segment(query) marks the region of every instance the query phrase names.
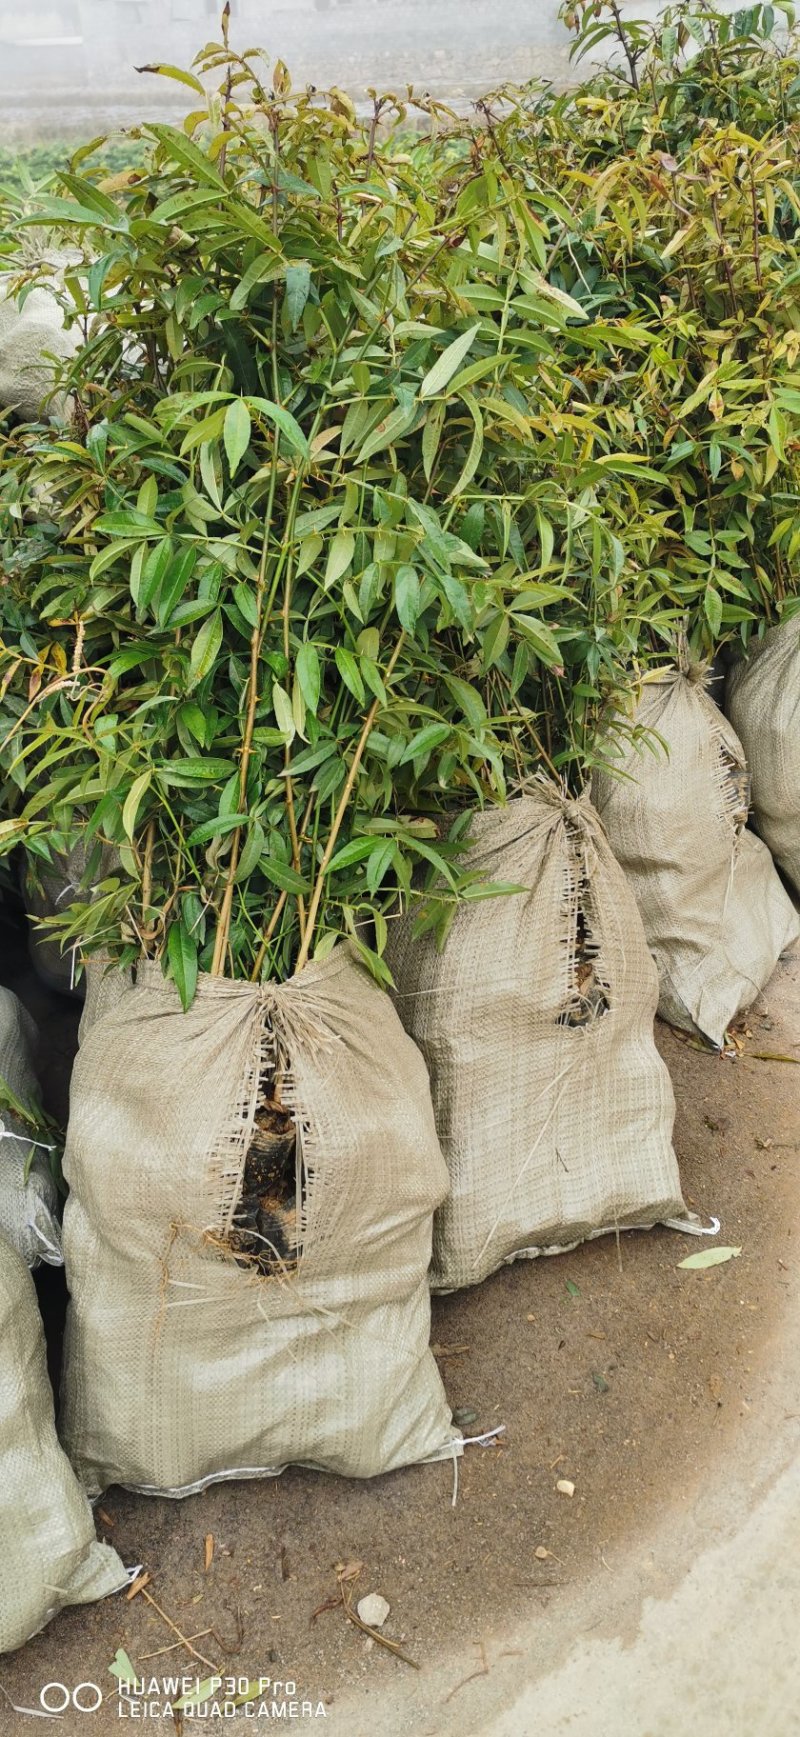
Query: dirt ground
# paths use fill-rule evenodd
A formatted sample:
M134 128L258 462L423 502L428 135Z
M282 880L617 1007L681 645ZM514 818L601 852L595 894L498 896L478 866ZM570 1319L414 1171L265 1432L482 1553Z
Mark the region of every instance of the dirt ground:
M113 1488L102 1501L97 1524L129 1564L144 1563L160 1612L141 1595L65 1614L0 1669L0 1687L15 1706L36 1709L43 1684L97 1681L112 1696L100 1713L65 1715L60 1730L96 1734L121 1728L108 1665L121 1645L142 1673L210 1673L176 1643L170 1620L222 1674L295 1681L298 1699L324 1704L329 1729L429 1734L492 1728L468 1722L455 1661L450 1690L426 1701L424 1683L447 1660L478 1644L474 1668L482 1674L481 1636L501 1636L523 1615L569 1624L580 1588L648 1534L662 1514L695 1515L704 1493L734 1466L779 1349L797 1241L798 1073L789 1061L757 1059L757 1054L800 1058L800 963L784 961L749 1019L742 1053L736 1060L706 1053L660 1025L656 1035L673 1077L677 1101L676 1144L687 1198L700 1213L721 1218L720 1242L742 1246L741 1258L707 1272L680 1272L676 1263L705 1244L666 1230L608 1238L557 1258L510 1267L473 1291L434 1302L433 1339L451 1401L468 1435L506 1425L497 1446L469 1448L461 1462L456 1506L450 1465L411 1469L364 1485L294 1470L265 1483L222 1485L181 1503L139 1498ZM73 1004L48 998L28 969L18 936L3 930L3 971L44 1025L43 1073L56 1106L63 1103L77 1017ZM315 1613L337 1594L336 1564L363 1562L355 1595L378 1590L392 1606L385 1630L420 1667L420 1675L357 1632L339 1607ZM52 1333L58 1326L59 1278L46 1274L41 1286ZM30 1731L28 1716L0 1712L2 1734ZM559 1477L576 1484L572 1500L556 1492ZM214 1538L213 1560L206 1571L204 1540ZM351 1714L367 1694L372 1714Z

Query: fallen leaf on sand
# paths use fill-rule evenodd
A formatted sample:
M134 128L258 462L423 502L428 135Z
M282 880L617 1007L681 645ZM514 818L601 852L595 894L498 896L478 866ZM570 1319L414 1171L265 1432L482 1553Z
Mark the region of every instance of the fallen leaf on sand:
M728 1261L741 1255L742 1247L727 1247L717 1246L693 1254L677 1264L679 1269L689 1269L694 1270L712 1267Z

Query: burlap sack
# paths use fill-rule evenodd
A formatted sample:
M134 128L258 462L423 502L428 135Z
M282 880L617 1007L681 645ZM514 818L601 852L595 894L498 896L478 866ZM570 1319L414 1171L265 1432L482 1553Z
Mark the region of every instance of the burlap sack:
M747 659L733 665L727 676L726 701L727 712L743 744L751 776L754 824L777 862L800 893L800 613L767 632L762 641L754 643Z
M188 1014L156 964L138 968L136 985L85 1029L74 1072L65 1171L72 1191L66 1207L65 1252L71 1295L65 1355L63 1440L80 1476L93 1493L113 1481L147 1492L186 1495L217 1479L273 1475L292 1461L360 1478L459 1450L430 1346L428 1275L433 1211L448 1186L423 1061L403 1032L390 1001L343 946L281 987L203 978ZM237 1263L225 1243L235 1222L260 1083L277 1065L300 1138L301 1256L295 1268L267 1276Z
M37 1038L34 1023L13 992L0 986L0 1230L31 1268L41 1261L56 1265L61 1264L60 1228L56 1219L57 1193L50 1168L46 1134L30 1125L11 1108L5 1087L24 1109L36 1110L39 1093L32 1060Z
M0 1654L19 1647L64 1608L100 1599L127 1584L127 1574L115 1551L97 1540L90 1506L57 1440L43 1333L34 1286L21 1257L0 1237ZM7 1712L3 1714L3 1729L9 1729Z
M432 1284L442 1290L478 1283L506 1261L559 1250L616 1228L651 1225L685 1214L671 1136L675 1107L670 1080L652 1039L658 985L634 902L589 802L564 800L552 786L536 784L524 797L474 817L468 863L487 879L521 885L526 892L460 905L442 952L429 935L414 941L411 915L391 923L387 955L401 1018L428 1063L437 1128L450 1173L451 1190L435 1221Z
M706 694L700 674L670 670L643 682L635 722L660 737L666 747L620 742L617 763L624 777L599 772L593 779L593 796L611 845L632 886L658 970L660 985L659 1013L673 1025L700 1033L718 1047L736 1014L749 1006L767 983L781 953L799 937L800 924L764 844L746 828L750 785L742 746L733 728Z

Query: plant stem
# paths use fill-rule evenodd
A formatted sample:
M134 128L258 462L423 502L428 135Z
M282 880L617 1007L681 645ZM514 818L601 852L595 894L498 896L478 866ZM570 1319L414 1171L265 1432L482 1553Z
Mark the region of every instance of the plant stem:
M333 855L361 762L380 704L376 697L365 719L347 779L340 798L313 888L306 925L295 970L297 975L307 963L328 867ZM384 685L388 686L405 639L405 634L401 632L384 675Z
M150 906L152 894L152 865L155 841L156 820L151 817L146 830L143 862L141 899L142 905L142 930L145 949L145 955L147 952L148 926L148 913Z
M251 756L258 696L258 668L261 637L261 625L271 513L271 505L265 530L257 583L256 602L256 620L251 633L247 710L241 750L239 790L240 811L244 812L247 796L247 784L249 761ZM229 866L216 934L210 974L216 976L223 974L225 955L227 949L235 881L241 845L241 827L237 827L233 836Z
M638 93L640 88L635 55L631 49L626 35L617 0L610 0L610 8L614 17L618 37L623 49L629 67L631 84L634 90Z

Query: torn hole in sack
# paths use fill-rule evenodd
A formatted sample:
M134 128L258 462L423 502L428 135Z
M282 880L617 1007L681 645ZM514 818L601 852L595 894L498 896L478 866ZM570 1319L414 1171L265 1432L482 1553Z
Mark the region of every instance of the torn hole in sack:
M609 987L602 966L601 945L597 935L592 889L580 840L573 835L570 839L571 849L565 872L564 901L564 944L567 949L567 993L556 1020L557 1025L574 1029L590 1027L610 1010Z
M252 1136L246 1153L239 1194L225 1242L228 1250L242 1266L269 1274L295 1267L299 1257L299 1227L303 1204L302 1165L299 1158L297 1129L293 1115L282 1101L280 1077L269 1067L261 1072Z
M206 1242L255 1276L278 1277L298 1269L310 1232L309 1224L316 1171L317 1130L298 1096L291 1056L298 1044L316 1052L334 1048L339 1040L319 1017L301 1008L287 1006L267 985L260 988L261 1016L255 1023L252 1050L241 1076L236 1101L214 1157L219 1215L213 1228L204 1231Z
M727 743L721 739L717 743L720 772L720 784L723 801L723 815L730 822L738 836L746 826L750 805L750 777L746 764L737 758Z

